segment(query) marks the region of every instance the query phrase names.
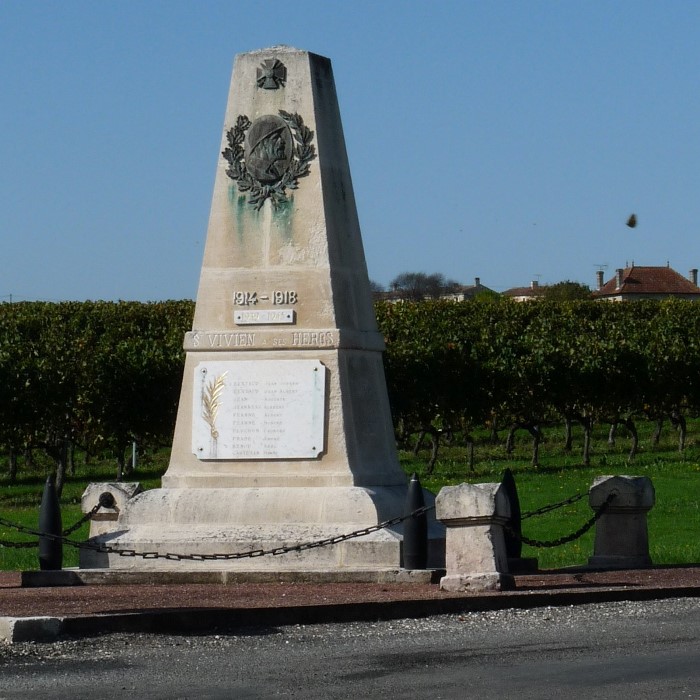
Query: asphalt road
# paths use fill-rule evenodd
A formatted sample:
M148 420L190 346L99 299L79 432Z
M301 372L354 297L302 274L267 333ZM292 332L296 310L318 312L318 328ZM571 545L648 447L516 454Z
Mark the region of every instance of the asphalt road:
M490 698L602 700L700 698L700 597L639 603L619 603L478 613L375 623L332 624L247 630L243 633L207 636L115 635L49 644L22 644L0 647L0 698L162 698L167 700L225 698L245 699L292 698L420 698L439 699Z

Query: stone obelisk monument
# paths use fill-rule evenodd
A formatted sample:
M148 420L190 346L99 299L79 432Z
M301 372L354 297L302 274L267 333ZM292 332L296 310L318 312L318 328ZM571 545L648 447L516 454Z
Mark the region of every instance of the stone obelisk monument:
M282 546L335 537L403 514L407 480L398 463L382 364L383 341L376 324L330 60L285 46L237 55L230 89L192 331L185 336L186 363L170 464L159 489L144 492L126 503L114 530L97 538L111 546L158 552L212 554ZM195 564L220 569L375 569L400 567L400 525L329 546L279 556ZM182 562L85 553L81 567L183 568ZM432 564L440 565L441 527L432 522Z

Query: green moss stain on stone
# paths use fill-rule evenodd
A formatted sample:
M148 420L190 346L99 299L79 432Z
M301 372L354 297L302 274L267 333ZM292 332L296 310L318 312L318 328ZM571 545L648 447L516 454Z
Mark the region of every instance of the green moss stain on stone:
M236 230L239 241L243 241L243 234L245 227L245 219L248 213L246 198L245 193L238 193L235 185L229 186L229 197L231 202L234 207L235 211Z
M291 242L293 235L292 228L293 206L293 196L286 201L279 203L277 207L273 209L273 221L281 239L285 243Z

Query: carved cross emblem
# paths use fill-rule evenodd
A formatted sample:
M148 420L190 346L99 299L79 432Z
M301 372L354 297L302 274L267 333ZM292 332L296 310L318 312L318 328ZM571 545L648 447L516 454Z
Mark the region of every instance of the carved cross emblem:
M256 80L258 88L266 89L270 90L285 86L286 80L286 68L282 62L277 59L267 59L262 62L261 66L257 68Z

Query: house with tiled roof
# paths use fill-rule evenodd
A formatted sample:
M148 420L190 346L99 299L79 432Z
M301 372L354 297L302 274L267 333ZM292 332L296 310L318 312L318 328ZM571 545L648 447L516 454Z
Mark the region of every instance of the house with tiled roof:
M493 290L482 284L479 277L475 277L474 284L472 285L460 285L445 293L440 296L441 299L456 301L465 301L470 300L482 293L489 293L496 294Z
M544 293L544 288L540 286L537 280L532 280L530 287L515 287L504 291L503 295L513 299L513 300L518 302L534 300L540 298Z
M614 277L605 283L603 270L597 272L597 288L592 292L595 299L614 301L630 301L644 299L662 299L670 297L700 301L700 289L697 284L698 280L698 269L691 269L688 279L668 266L663 267L633 266L617 269Z

